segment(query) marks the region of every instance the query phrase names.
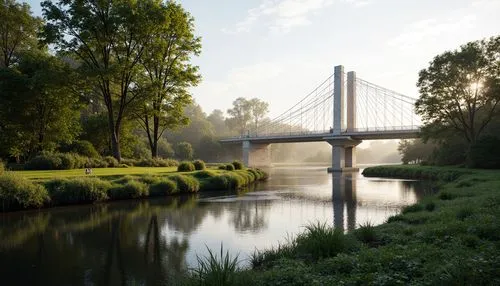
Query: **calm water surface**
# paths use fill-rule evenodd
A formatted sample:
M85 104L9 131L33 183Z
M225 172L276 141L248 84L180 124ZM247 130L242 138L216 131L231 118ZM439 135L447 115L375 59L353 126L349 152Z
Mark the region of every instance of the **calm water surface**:
M196 255L205 255L208 247L219 252L221 245L231 253L238 254L243 263L248 263L248 256L256 249L268 248L303 230L304 225L318 221L350 230L365 222L380 224L403 207L420 199L429 191L423 183L401 180L366 178L357 173L332 175L325 172L325 167L280 167L269 170L270 178L267 182L256 184L249 189L238 193L206 193L193 196L141 201L129 201L100 205L57 208L47 210L0 215L0 277L3 285L154 285L172 282L178 273L196 266Z

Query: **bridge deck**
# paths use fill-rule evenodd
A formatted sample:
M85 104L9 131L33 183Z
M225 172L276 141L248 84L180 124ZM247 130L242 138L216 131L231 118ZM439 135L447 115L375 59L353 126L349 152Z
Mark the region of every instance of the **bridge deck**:
M221 143L239 143L245 141L249 141L253 143L287 143L310 142L316 142L339 139L343 139L349 137L354 140L372 140L395 139L404 139L417 138L419 135L419 128L399 129L384 129L380 128L380 129L356 131L346 131L339 134L335 134L329 131L307 132L298 132L280 133L260 135L254 135L225 138L220 140Z

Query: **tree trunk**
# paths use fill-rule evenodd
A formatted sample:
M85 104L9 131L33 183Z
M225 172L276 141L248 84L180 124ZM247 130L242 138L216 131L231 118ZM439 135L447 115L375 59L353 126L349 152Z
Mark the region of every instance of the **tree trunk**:
M108 108L108 123L110 132L111 140L111 150L114 158L118 160L120 163L121 159L121 154L119 140L119 128L115 128L115 124L112 112L112 109L111 112Z

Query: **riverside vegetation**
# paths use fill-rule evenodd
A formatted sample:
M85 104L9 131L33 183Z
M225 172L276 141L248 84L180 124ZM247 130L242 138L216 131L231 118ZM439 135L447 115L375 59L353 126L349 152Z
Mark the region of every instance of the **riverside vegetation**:
M221 251L220 256L211 252L209 257L199 258L201 266L188 278L186 284L199 285L473 285L500 285L500 185L499 172L490 170L462 169L450 167L402 166L384 166L365 169L364 174L375 176L420 179L436 179L436 185L440 189L437 194L424 198L421 202L404 208L401 214L390 217L385 224L374 226L368 223L349 233L318 223L307 226L304 232L270 249L255 252L251 258L251 269L240 267L236 259Z
M4 166L0 162L0 208L2 212L63 205L91 203L113 200L166 196L175 194L194 193L201 191L230 190L238 189L253 182L267 179L267 174L259 169L245 168L238 162L234 164L241 168L233 171L213 169L213 170L206 169L204 161L198 160L193 162L180 162L176 173L174 168L157 168L163 173L146 173L153 168L97 169L96 173L102 170L102 176L70 177L58 177L58 172L65 172L78 171L80 175L85 174L80 170L49 171L24 171L18 172L4 171ZM33 178L31 180L22 174L26 172ZM110 173L109 170L123 170L122 172ZM40 177L36 172L43 172Z

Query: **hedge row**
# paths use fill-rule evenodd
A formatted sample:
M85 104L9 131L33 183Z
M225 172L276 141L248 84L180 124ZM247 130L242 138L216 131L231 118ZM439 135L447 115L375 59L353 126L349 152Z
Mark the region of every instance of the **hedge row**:
M109 156L100 158L101 157L86 157L73 153L56 153L42 152L27 162L24 167L27 170L65 170L70 169L93 168L120 167L131 167L135 166L144 167L169 167L178 165L178 161L171 159L142 159L138 160L134 159L122 159L121 163L117 161L114 157Z
M422 166L414 166L398 165L396 166L382 166L370 167L363 170L362 174L367 177L388 177L404 179L427 180L441 180L446 182L450 182L455 180L462 175L469 173L471 171L456 169L447 169L436 167Z
M179 193L193 193L203 190L217 190L238 189L255 181L266 179L268 175L259 169L247 169L219 174L212 171L204 170L188 175L177 174L166 177L148 175L138 178L126 176L112 182L93 177L62 179L54 179L41 184L35 183L15 173L7 172L0 174L0 208L1 212L47 206L51 206L92 203L109 200L132 199L163 196Z

